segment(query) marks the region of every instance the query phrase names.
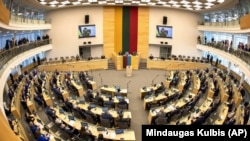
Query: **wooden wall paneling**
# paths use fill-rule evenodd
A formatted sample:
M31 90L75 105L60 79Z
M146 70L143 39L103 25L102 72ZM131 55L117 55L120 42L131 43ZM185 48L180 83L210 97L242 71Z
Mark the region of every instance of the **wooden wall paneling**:
M104 7L103 10L103 45L103 51L104 55L108 58L111 58L114 51L115 45L115 15L115 11L114 7Z
M10 16L10 12L4 5L2 1L0 1L0 14L1 12L0 21L1 22L7 25L9 24Z
M248 14L240 18L240 28L242 29L246 29L250 28L250 14Z
M149 44L148 46L149 40L149 8L145 7L139 7L138 10L138 39L137 52L141 54L141 56L139 57L146 59L148 56L148 52Z

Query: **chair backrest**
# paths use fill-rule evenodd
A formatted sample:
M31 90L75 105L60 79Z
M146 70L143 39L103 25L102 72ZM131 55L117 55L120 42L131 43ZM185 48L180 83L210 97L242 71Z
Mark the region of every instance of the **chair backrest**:
M111 104L107 104L105 101L103 105L104 107L113 108L115 107Z
M91 100L95 105L99 105L99 103L97 99L92 98L92 100Z
M155 119L156 126L157 125L165 125L167 122L167 118L165 117L159 117Z
M86 102L90 102L90 100L88 96L84 95L84 98Z
M115 122L117 123L117 127L120 129L128 129L129 127L129 123L128 122L120 121Z
M96 124L96 122L94 118L90 115L89 114L85 114L86 120L88 122L94 124Z
M119 104L116 106L120 109L128 109L128 104Z
M100 125L107 128L111 128L112 126L112 124L110 120L108 119L103 119L101 116L100 118Z

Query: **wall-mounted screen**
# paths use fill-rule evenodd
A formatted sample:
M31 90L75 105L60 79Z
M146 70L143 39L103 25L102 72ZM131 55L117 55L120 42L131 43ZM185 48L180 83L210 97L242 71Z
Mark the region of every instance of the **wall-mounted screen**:
M96 29L95 25L79 25L78 30L78 37L81 38L96 37Z
M171 26L165 26L157 25L156 28L156 37L161 38L172 38L173 36L173 27Z

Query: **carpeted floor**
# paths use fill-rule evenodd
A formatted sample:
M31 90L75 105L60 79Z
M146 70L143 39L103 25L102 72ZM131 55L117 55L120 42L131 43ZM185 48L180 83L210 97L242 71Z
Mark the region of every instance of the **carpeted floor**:
M148 113L148 112L143 109L143 100L141 100L139 96L140 94L140 89L144 86L149 86L153 84L151 83L157 84L165 81L165 77L166 71L160 70L152 70L142 69L140 70L133 70L132 75L133 76L127 77L126 75L126 71L124 70L120 71L112 70L100 70L92 71L88 72L93 78L97 85L97 91L99 91L99 88L104 85L114 86L120 86L121 88L128 89L129 107L130 112L131 111L132 114L131 127L129 127L135 131L136 141L141 141L141 125L144 124L148 124L148 119L147 121ZM38 110L37 114L38 114L41 119L46 125L51 124L51 122L50 122L45 114L44 109L44 108L39 107L41 108L37 108ZM58 130L52 126L51 129L54 133ZM29 134L30 140L34 140L31 134L30 136ZM67 137L61 136L64 140L67 140ZM30 133L29 129L27 132ZM26 124L25 121L24 124Z
M141 125L144 124L148 124L148 119L147 121L148 113L148 112L143 109L143 100L141 100L139 96L140 94L140 89L144 86L148 86L152 85L152 80L156 84L160 83L161 82L165 82L165 74L166 72L162 70L152 70L143 69L139 70L133 70L132 75L133 76L128 77L126 76L126 72L124 69L123 71L109 70L93 71L92 74L94 77L94 82L95 80L97 84L97 88L105 84L106 85L114 85L122 87L120 88L124 88L128 89L129 106L129 110L130 110L132 114L131 127L135 132L137 141L141 141Z

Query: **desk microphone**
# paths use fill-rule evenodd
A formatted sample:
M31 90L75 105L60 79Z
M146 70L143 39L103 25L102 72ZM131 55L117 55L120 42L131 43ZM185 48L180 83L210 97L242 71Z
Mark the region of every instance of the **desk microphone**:
M156 75L156 76L152 81L152 87L154 84L154 80L160 75Z

